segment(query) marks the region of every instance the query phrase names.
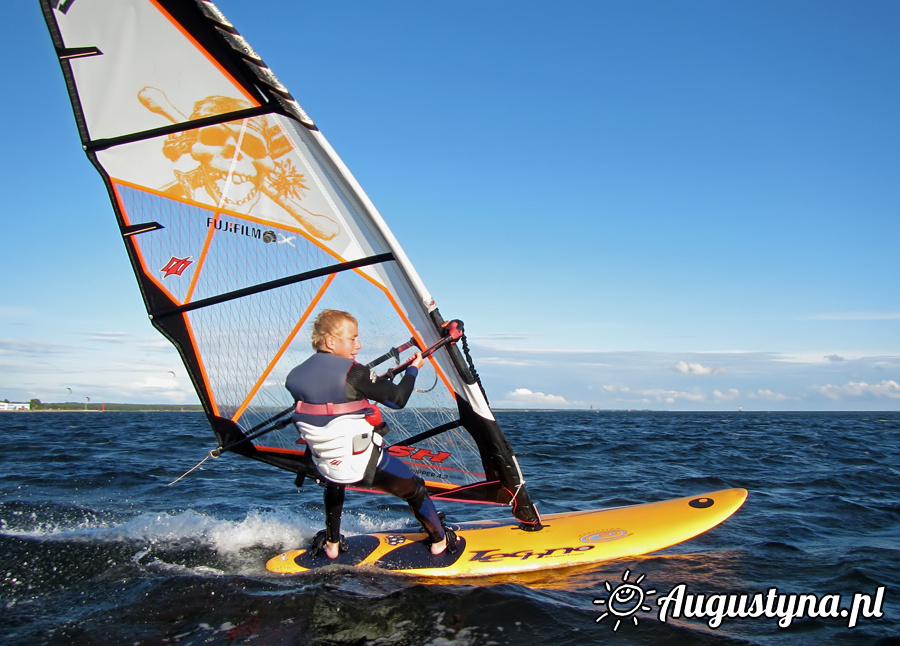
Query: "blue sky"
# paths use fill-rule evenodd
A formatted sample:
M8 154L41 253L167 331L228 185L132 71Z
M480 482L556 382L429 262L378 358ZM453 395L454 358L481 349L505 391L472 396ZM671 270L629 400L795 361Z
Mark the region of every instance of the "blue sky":
M221 0L218 5L312 116L390 224L446 316L465 320L474 358L493 406L692 410L900 410L900 121L900 5L894 2L567 2L348 3ZM2 167L6 196L0 313L0 399L196 403L177 354L148 322L100 177L82 152L57 62L37 2L4 2L2 30L8 53L0 112L8 125Z

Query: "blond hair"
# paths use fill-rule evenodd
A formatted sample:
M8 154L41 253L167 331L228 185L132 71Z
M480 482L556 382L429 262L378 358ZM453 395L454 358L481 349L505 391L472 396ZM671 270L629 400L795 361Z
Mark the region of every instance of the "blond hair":
M347 324L351 324L358 325L357 320L350 313L340 310L326 309L319 313L313 324L313 331L311 337L312 345L315 350L319 350L324 347L325 337L329 335L339 337L343 332Z

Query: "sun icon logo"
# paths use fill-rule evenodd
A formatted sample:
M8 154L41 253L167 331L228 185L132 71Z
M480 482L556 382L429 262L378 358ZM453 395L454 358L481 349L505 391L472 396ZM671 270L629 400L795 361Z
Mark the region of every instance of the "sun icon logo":
M644 604L646 597L657 593L656 589L644 591L640 585L646 575L641 575L632 583L628 582L630 570L625 570L622 579L623 583L614 587L610 585L609 581L604 582L609 595L607 599L596 599L592 602L597 605L606 605L607 611L596 619L597 624L610 615L616 618L612 631L617 631L623 619L630 616L635 626L638 626L638 619L635 615L638 611L651 612L652 608Z

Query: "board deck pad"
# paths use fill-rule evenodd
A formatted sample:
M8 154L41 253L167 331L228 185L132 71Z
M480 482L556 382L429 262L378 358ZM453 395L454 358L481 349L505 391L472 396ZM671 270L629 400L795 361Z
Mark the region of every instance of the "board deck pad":
M266 566L269 571L285 574L297 574L332 565L372 567L390 571L437 577L476 577L584 565L652 552L685 541L714 527L732 515L748 497L745 489L735 488L670 500L623 507L545 515L541 531L524 531L517 521L481 521L447 525L457 533L459 539L456 552L432 555L425 541L427 537L422 531L404 530L347 537L349 551L332 560L323 554L309 556L306 549L291 550L269 560Z
M460 536L456 550L452 553L446 551L437 556L430 553L430 549L422 540L410 540L380 557L374 564L378 568L395 571L400 571L427 568L441 569L453 566L465 553L465 539ZM413 538L420 535L416 534Z
M377 549L381 542L378 537L371 535L358 535L347 538L349 548L347 552L340 552L336 559L323 558L324 554L309 555L308 551L302 551L295 558L295 562L298 567L309 569L314 569L326 564L324 560L337 565L355 566L364 561L371 553Z

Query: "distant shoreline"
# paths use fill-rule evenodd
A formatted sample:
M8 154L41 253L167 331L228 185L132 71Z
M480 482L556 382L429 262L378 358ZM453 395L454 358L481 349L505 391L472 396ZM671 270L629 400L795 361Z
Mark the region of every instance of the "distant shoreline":
M801 413L832 414L865 413L882 414L893 414L899 411L885 410L793 411L746 411L708 410L686 411L659 409L557 409L535 408L495 408L493 413L520 413L539 414L558 413L621 414L668 413L682 414L693 413L749 415L762 413L771 414L792 414ZM52 408L5 410L0 409L0 414L30 413L107 413L128 412L137 413L141 412L154 413L203 413L203 407L198 404L187 405L119 404L107 404L104 409L99 405L90 404L87 410L83 407L59 408Z
M138 412L203 412L202 406L198 404L187 405L147 404L91 404L86 407L82 404L71 405L63 404L56 405L52 404L42 404L40 408L30 409L0 410L0 414L7 413L69 413Z

